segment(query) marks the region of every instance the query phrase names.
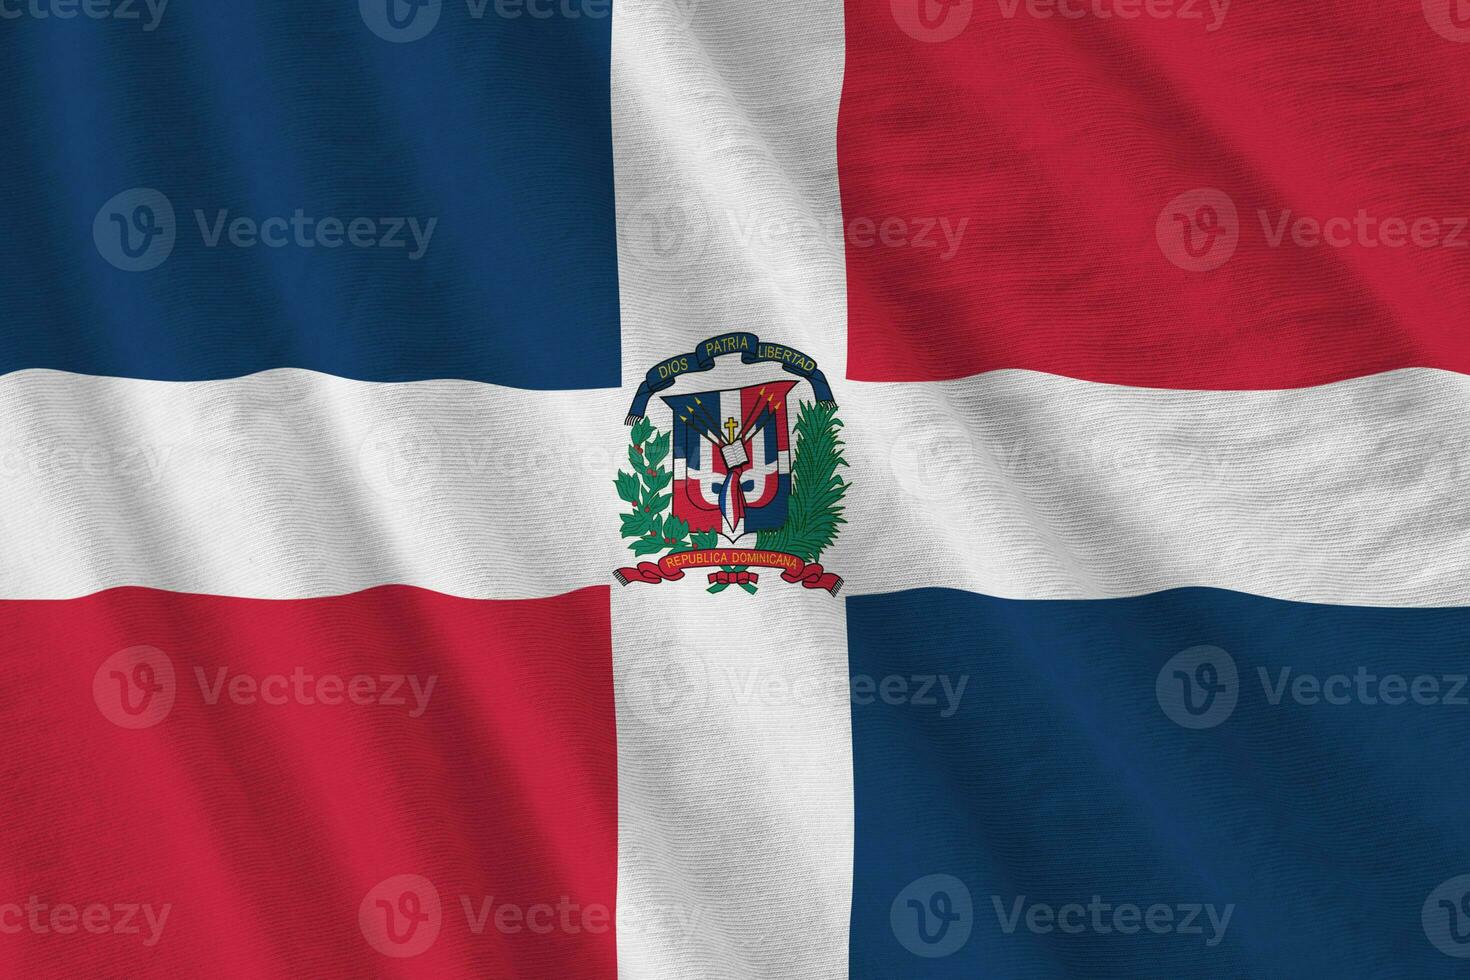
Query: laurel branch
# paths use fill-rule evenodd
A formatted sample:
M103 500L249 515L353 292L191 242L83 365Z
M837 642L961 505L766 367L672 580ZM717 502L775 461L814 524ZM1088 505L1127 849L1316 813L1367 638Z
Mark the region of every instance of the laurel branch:
M673 478L665 464L672 439L669 433L660 433L646 417L633 424L627 456L634 472L619 471L614 482L618 495L631 509L621 516L621 537L630 539L628 546L635 556L649 556L665 552L714 547L717 541L716 532L690 534L688 523L665 511L670 510L672 495L665 492Z

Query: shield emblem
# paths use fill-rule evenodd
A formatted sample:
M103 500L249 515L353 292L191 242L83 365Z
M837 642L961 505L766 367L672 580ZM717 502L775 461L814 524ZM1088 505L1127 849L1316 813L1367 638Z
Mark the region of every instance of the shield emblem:
M716 531L732 541L749 532L778 529L786 523L791 482L787 399L797 381L779 381L757 386L662 397L673 412L673 515L688 523L692 531Z

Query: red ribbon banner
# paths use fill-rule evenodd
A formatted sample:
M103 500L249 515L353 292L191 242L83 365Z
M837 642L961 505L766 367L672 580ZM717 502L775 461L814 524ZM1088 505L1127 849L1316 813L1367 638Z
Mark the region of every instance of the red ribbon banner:
M797 556L776 551L733 549L705 549L676 552L665 555L656 562L641 561L636 567L622 567L614 572L616 578L624 585L634 582L656 583L683 579L686 569L732 566L752 566L781 569L781 579L811 589L822 589L835 596L842 584L841 577L824 570L821 564L807 562ZM733 573L721 570L708 576L711 583L743 584L741 580L754 584L759 576L747 572Z
M717 572L713 572L708 575L708 580L710 584L738 585L757 584L759 580L759 575L747 571L731 572L721 570Z

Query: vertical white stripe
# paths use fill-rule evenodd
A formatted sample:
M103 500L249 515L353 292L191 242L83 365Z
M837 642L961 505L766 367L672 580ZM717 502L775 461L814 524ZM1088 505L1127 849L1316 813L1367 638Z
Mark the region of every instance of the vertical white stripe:
M692 571L683 582L628 586L613 595L613 634L618 712L620 827L617 929L621 978L845 978L852 855L852 766L846 678L846 616L843 602L780 582L775 572L763 573L759 594L706 594Z
M776 571L763 571L759 594L706 594L701 572L681 582L617 588L613 595L614 656L618 685L620 824L618 934L620 975L628 980L780 977L845 978L851 885L852 787L845 611L841 600L779 582ZM834 133L843 67L842 4L828 0L619 0L615 12L612 82L625 385L629 394L650 365L723 330L746 330L806 350L834 380L845 374L845 308ZM711 389L764 378L722 366L699 380Z

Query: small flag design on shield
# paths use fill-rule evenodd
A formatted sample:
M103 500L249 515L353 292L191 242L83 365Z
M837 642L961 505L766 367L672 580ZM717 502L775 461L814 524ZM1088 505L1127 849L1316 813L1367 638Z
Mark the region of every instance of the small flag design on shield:
M716 531L732 542L748 533L781 528L786 523L790 490L790 458L787 401L796 381L779 381L741 388L666 396L662 399L673 410L673 513L696 531Z

